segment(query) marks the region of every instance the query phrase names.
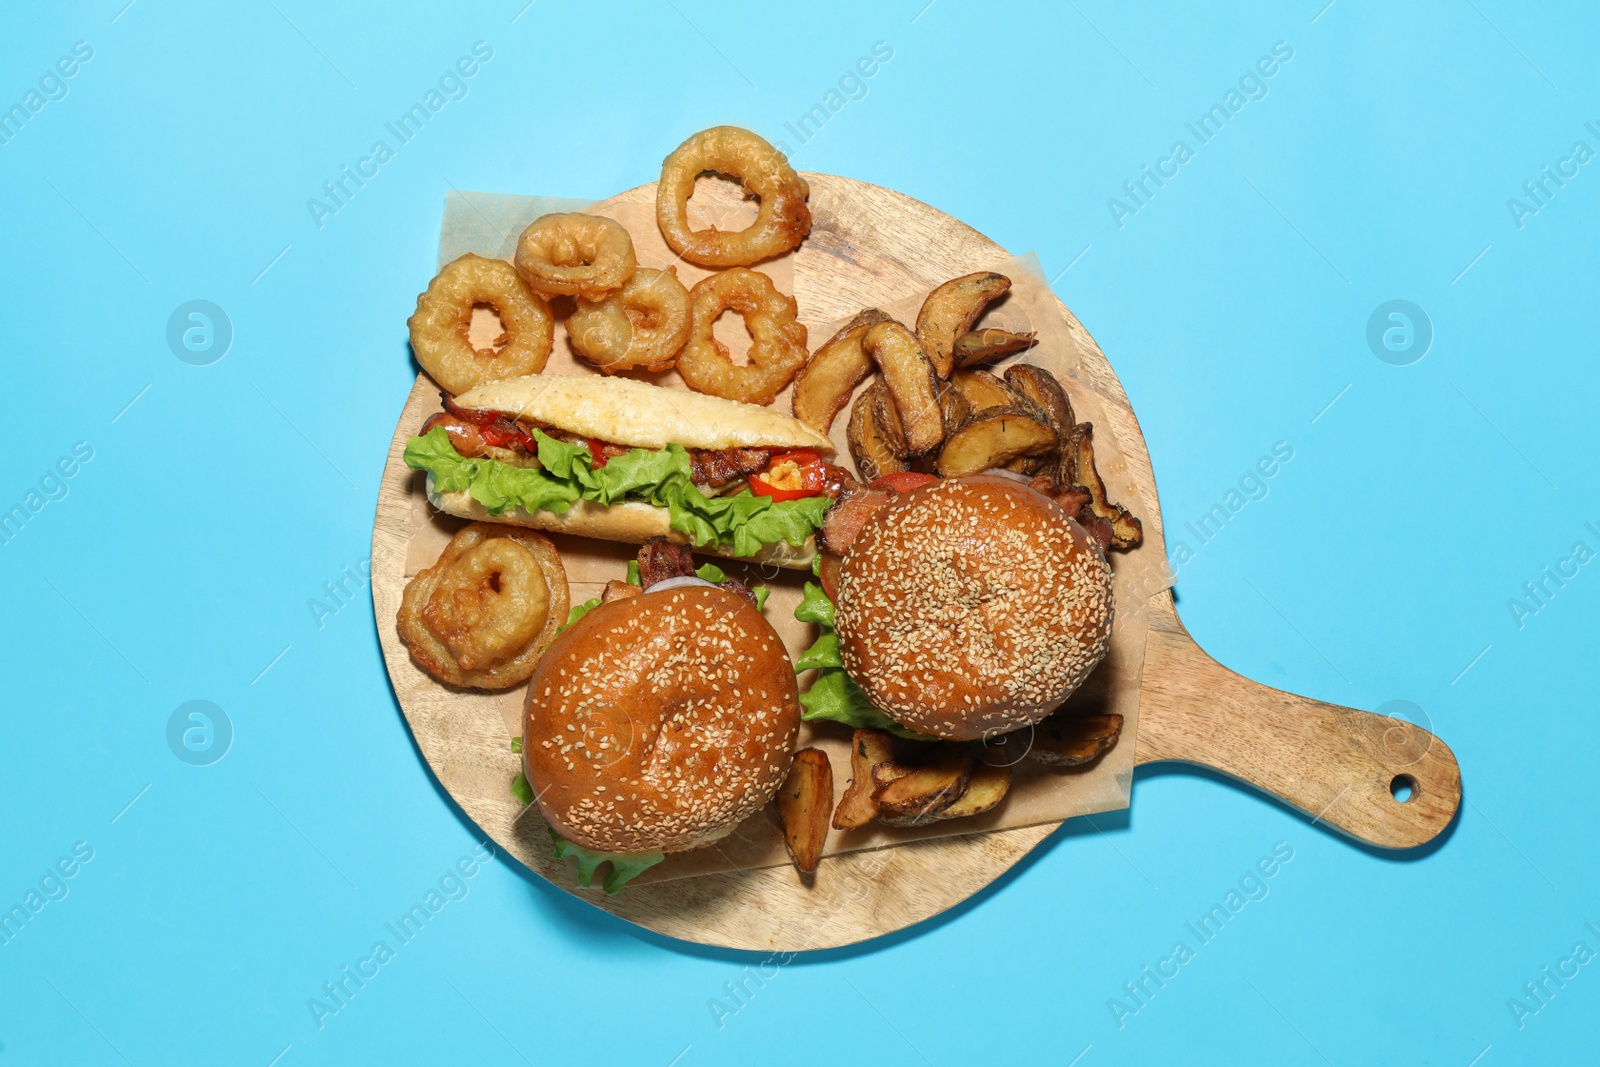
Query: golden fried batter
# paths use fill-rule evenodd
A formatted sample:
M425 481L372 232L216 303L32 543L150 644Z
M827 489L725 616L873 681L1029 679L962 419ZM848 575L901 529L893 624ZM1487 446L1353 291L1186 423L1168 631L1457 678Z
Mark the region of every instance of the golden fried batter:
M551 541L539 533L488 523L472 523L454 536L433 567L423 570L406 585L396 626L416 662L436 678L449 684L488 689L510 688L531 677L540 656L568 615L569 593L564 569Z
M514 264L529 288L547 297L570 295L596 301L625 284L635 274L636 262L631 236L616 220L583 213L553 213L542 216L527 227L520 236Z
M623 287L598 301L579 300L577 309L566 323L573 350L607 374L630 369L662 371L670 368L691 333L691 309L689 292L677 278L675 267L662 271L641 267Z
M777 149L756 134L736 127L720 126L694 134L665 159L657 191L657 222L667 244L686 260L707 267L747 266L797 247L810 232L812 220L808 204L809 187ZM730 233L713 229L694 231L688 223L688 205L697 177L710 171L741 179L748 194L760 198L757 220L745 230Z
M467 253L444 267L418 299L417 310L408 321L412 346L419 364L439 385L452 394L462 393L484 382L540 373L548 359L553 343L554 318L546 301L528 289L510 263ZM468 336L474 307L489 306L499 315L503 328L498 351L474 349Z
M777 290L768 276L738 266L703 279L692 288L692 335L677 360L676 369L691 389L731 400L760 405L769 404L803 366L808 358L806 327L798 322L796 301ZM713 323L727 309L741 314L752 337L747 366L735 366L726 347L713 336Z

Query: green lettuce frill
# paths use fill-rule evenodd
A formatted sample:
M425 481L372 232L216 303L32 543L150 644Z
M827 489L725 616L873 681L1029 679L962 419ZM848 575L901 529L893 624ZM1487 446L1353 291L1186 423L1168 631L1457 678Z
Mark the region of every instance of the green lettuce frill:
M838 650L834 605L819 584L806 582L803 598L793 613L798 621L817 623L821 632L816 642L799 657L795 664L796 673L812 669L818 671L809 690L799 697L805 709L801 718L807 721L825 720L834 721L856 728L884 730L901 737L920 740L934 740L928 736L900 725L874 706L845 670Z
M492 459L463 457L455 450L445 429L437 426L424 435L411 438L403 455L408 467L429 472L436 492L466 492L493 517L518 506L530 514L542 510L562 515L579 499L605 506L634 499L670 509L670 528L686 536L696 548L713 544L740 557L753 556L765 546L783 541L798 547L820 526L832 499L824 495L780 502L744 490L733 495L708 497L692 482L690 454L676 444L660 450L634 449L593 469L590 451L534 430L540 468L522 468Z

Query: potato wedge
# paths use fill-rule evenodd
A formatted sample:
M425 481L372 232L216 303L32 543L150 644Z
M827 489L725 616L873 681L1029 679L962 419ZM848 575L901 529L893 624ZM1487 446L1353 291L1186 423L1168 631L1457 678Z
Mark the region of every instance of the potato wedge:
M969 368L990 364L1016 352L1024 350L1036 343L1037 333L1014 333L997 328L986 328L967 333L957 337L954 344L953 363L955 368Z
M1028 476L1032 476L1040 472L1052 461L1052 457L1048 455L1023 456L1004 464L1003 469Z
M940 380L938 390L942 420L947 433L954 430L967 421L974 409L968 397L949 382Z
M976 762L975 769L980 765L1011 767L1025 759L1032 742L1032 728L1024 728L1006 733L989 734L978 740L971 742Z
M788 775L776 798L778 812L783 828L785 846L797 870L803 874L815 873L826 841L833 802L833 779L829 757L819 748L806 748L796 752Z
M980 272L953 279L935 288L926 299L917 317L916 334L941 378L949 377L954 365L954 349L957 339L968 332L991 303L1006 293L1011 287L1010 278L994 272Z
M852 735L850 767L851 778L832 816L832 827L841 830L856 829L869 823L878 813L878 805L873 797L876 787L873 777L874 765L889 763L893 757L892 736L884 731L868 729L856 729Z
M874 764L871 769L871 777L874 788L874 793L900 778L908 775L916 769L915 765L891 759Z
M815 352L796 379L792 399L792 412L798 420L824 434L828 432L836 416L848 401L854 389L874 371L875 363L861 348L861 340L870 326L888 319L886 314L876 309L866 309L856 316Z
M1004 373L1005 384L1028 399L1032 404L1045 414L1049 425L1063 438L1077 424L1070 401L1065 391L1053 374L1042 368L1024 363L1011 366Z
M875 781L882 766L893 768L894 777L876 790L874 798L880 809L880 822L892 818L897 826L922 825L935 820L937 813L960 797L965 792L972 772L973 756L965 745L944 746L927 762L900 775L897 764L881 765L874 768Z
M939 454L938 469L942 477L957 477L1004 465L1020 457L1043 455L1058 447L1058 437L1036 410L1019 408L993 408L975 413L967 423L947 438Z
M898 410L887 388L873 390L873 402L872 413L875 424L884 442L895 455L903 460L913 459Z
M1080 423L1074 430L1077 447L1075 470L1077 481L1089 491L1091 498L1089 506L1095 516L1110 522L1112 532L1110 547L1125 550L1135 547L1142 542L1142 523L1123 506L1110 501L1105 484L1097 469L1094 455L1092 423Z
M981 814L998 806L1008 793L1012 777L1010 765L993 765L980 761L975 763L965 792L956 800L938 812L937 819L944 820Z
M869 483L882 476L910 469L908 464L896 455L877 426L874 416L877 392L887 391L880 379L862 392L853 403L847 429L847 442L852 459L862 480Z
M1119 739L1124 717L1117 713L1073 714L1058 711L1036 725L1028 757L1038 763L1058 767L1080 766L1093 761L1111 749Z
M1062 432L1056 467L1051 473L1057 485L1065 487L1084 485L1078 471L1081 438L1092 431L1092 423L1077 423L1070 426Z
M977 411L995 407L1023 407L1029 402L1025 396L1007 385L999 376L984 370L960 370L951 375L950 385L960 392L968 401L972 410Z
M890 320L869 326L860 346L879 366L898 415L909 455L922 455L937 447L945 434L936 387L940 377L914 334L902 324Z

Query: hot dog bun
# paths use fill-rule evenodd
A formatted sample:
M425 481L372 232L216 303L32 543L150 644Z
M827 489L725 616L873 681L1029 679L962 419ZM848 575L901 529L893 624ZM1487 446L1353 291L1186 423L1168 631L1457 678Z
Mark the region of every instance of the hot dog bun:
M592 375L538 375L484 383L455 397L455 403L463 408L497 411L585 436L629 447L658 449L674 443L689 449L719 450L753 448L790 450L807 449L829 456L836 450L829 439L782 412L702 394L657 386L627 378Z
M641 545L652 536L666 536L679 543L688 543L688 538L670 528L670 510L640 501L626 501L606 507L587 501L576 501L564 515L541 510L532 514L516 507L493 517L466 492L441 493L436 491L430 474L427 483L427 494L431 503L442 512L475 521L497 522L554 532ZM808 537L802 546L794 546L782 541L766 545L753 557L732 557L731 547L700 546L695 551L794 569L809 569L817 553L814 537Z
M484 383L453 398L460 408L502 413L583 436L629 447L658 449L673 443L689 449L718 450L749 448L783 450L808 449L829 456L835 451L829 440L787 414L760 407L618 377L540 374ZM579 500L562 515L542 510L531 514L517 507L493 516L466 492L439 492L430 474L427 480L427 497L438 510L459 517L634 544L662 535L684 544L688 539L670 528L670 510L639 501L626 501L607 506ZM738 558L790 568L809 568L817 552L813 537L802 545L768 544L755 556ZM704 545L699 551L731 557L731 550Z

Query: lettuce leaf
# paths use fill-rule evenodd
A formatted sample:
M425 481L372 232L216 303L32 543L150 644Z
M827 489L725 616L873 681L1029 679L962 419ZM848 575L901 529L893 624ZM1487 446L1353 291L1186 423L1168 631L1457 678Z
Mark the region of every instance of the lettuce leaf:
M669 508L671 528L687 536L696 548L713 545L747 557L780 540L799 547L819 526L832 500L826 495L779 502L744 490L734 495L707 497L692 483L692 465L687 451L676 444L660 450L634 449L595 470L588 448L560 441L537 429L533 430L541 468L522 468L487 458L467 458L456 452L443 426L409 440L403 457L409 467L430 472L437 492L466 492L494 517L515 506L531 513L543 509L560 515L579 499L607 506L630 498Z
M696 569L696 576L703 580L715 583L720 583L727 580L727 575L720 567L711 563L705 563ZM758 611L764 610L765 603L772 590L769 587L762 585L749 587L754 598Z
M410 469L427 469L433 477L435 488L443 492L458 492L466 489L477 474L478 462L459 455L450 443L449 436L441 427L436 427L425 435L411 437L402 456Z
M801 716L804 721L830 720L855 728L883 730L902 737L917 739L928 739L925 735L905 728L874 707L865 695L844 670L835 668L821 670L808 691L799 697L805 709Z
M834 629L835 606L818 584L806 582L802 601L793 614L798 620L818 623L821 632L816 640L795 662L796 673L814 669L818 671L808 691L799 696L805 710L801 717L806 721L829 720L856 728L883 730L904 738L919 740L935 740L929 736L904 727L871 704L867 696L844 670Z
M494 517L514 506L530 511L541 510L564 513L581 495L579 486L538 469L516 467L486 458L473 459L461 456L454 449L443 427L436 427L426 435L414 437L408 442L404 457L411 469L426 469L433 477L435 489L442 492L466 492Z
M556 633L559 634L573 625L587 614L600 606L603 601L597 597L580 604L573 605L570 610L567 621L557 629Z
M696 569L695 576L702 580L714 583L720 583L727 580L727 574L715 564L705 563ZM763 610L766 601L771 592L769 587L762 585L749 587L754 599L758 611ZM630 567L629 580L632 581L636 570L636 560Z
M534 802L534 794L524 772L519 772L511 786L511 791L521 804L526 806Z
M842 668L842 660L839 654L837 636L831 629L824 629L812 646L802 653L795 663L796 673L810 669Z
M806 721L830 720L855 728L883 730L900 737L916 740L936 740L930 736L903 726L872 705L867 696L845 671L839 661L836 636L830 631L822 635L816 644L802 654L796 665L797 672L815 668L819 671L808 691L799 696L804 709L801 718Z
M550 828L556 860L571 857L577 860L577 881L582 888L590 888L595 871L603 863L610 862L610 870L603 879L602 888L609 895L614 895L641 872L663 861L665 855L660 851L619 854L599 852L585 848L565 839Z
M831 630L835 621L835 611L834 604L819 584L808 582L804 584L803 599L794 612L794 617L799 621L816 623Z

